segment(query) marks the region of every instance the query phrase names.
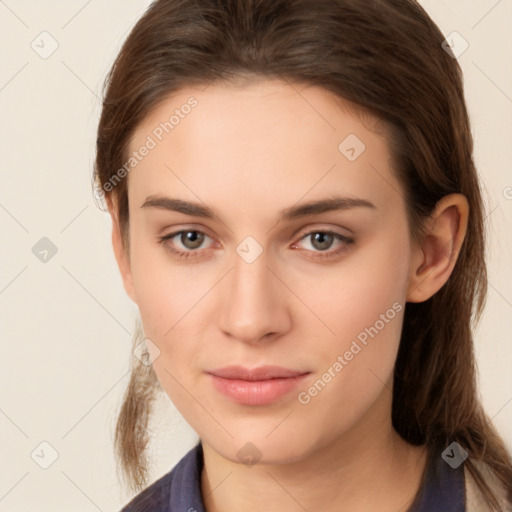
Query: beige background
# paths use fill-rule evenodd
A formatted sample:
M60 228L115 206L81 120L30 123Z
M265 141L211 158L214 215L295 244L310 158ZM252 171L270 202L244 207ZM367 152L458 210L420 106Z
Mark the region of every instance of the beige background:
M90 184L102 81L125 36L150 2L146 0L88 0L50 1L0 0L0 68L1 154L0 222L2 241L0 268L0 294L2 357L0 361L0 511L114 511L129 500L116 479L112 447L114 421L127 380L129 353L137 310L124 293L110 244L110 219L93 202ZM456 30L470 45L459 58L465 75L465 85L476 144L476 160L484 183L490 234L488 303L476 337L481 393L486 409L512 450L512 239L512 67L512 0L425 0L421 2L446 35ZM169 470L193 445L197 437L165 397L152 449L156 455L153 480ZM32 253L32 248L42 237L48 237L59 251L44 264ZM58 43L55 53L43 59L31 44L41 53ZM50 462L53 450L58 457L46 470L39 466Z

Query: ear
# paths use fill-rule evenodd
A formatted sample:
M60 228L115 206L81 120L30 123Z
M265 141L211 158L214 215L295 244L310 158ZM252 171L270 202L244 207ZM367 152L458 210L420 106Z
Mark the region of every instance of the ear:
M469 207L466 197L461 194L452 194L444 197L437 203L436 207L429 220L428 229L420 244L415 246L411 261L408 289L406 300L410 302L422 302L427 300L440 290L447 281L451 274L458 258L467 229Z
M129 254L129 249L124 247L119 221L118 214L117 202L109 196L106 202L112 221L112 242L116 260L120 271L126 293L136 303L137 303L134 289Z

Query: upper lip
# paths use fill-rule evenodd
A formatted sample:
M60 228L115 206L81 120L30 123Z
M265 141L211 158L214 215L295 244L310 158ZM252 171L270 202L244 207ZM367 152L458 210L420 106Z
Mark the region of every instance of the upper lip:
M232 365L208 371L206 372L222 378L233 379L238 379L252 381L265 380L279 378L287 378L296 377L310 372L297 370L276 366L267 365L250 369L245 367Z

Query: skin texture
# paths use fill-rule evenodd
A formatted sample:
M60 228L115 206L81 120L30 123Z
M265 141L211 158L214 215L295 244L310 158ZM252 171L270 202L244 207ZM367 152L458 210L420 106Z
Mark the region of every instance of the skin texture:
M424 448L407 445L391 426L392 374L400 339L405 303L426 301L444 285L453 270L467 226L468 206L465 197L455 193L439 201L422 244L414 246L409 237L403 189L394 176L382 125L321 88L264 80L246 86L218 82L205 88L187 88L167 99L138 127L130 143L130 153L141 147L156 127L192 96L199 102L128 174L129 214L129 254L123 250L114 203L109 202L113 223L113 246L127 293L138 305L146 337L161 350L152 365L164 390L202 440L206 460L201 483L207 511L305 510L405 511L418 489L426 461ZM231 364L253 367L269 364L310 372L302 386L272 404L257 406L239 405L215 390L206 371ZM305 404L298 401L298 393L306 391L348 350L359 334L382 318L394 305L402 306L349 362L314 396ZM362 198L376 205L322 213L290 221L278 220L283 209L336 195ZM217 216L208 219L141 205L153 194L206 204ZM364 142L365 150L352 162L337 147L351 133ZM235 251L248 235L258 243L263 252L250 264ZM184 229L207 234L198 248L177 236L163 244L157 238ZM332 231L354 239L349 245L335 238L315 243L314 233ZM243 464L237 454L243 446L258 460L254 465ZM197 253L196 257L178 258L168 248ZM330 259L317 255L337 251L342 251Z

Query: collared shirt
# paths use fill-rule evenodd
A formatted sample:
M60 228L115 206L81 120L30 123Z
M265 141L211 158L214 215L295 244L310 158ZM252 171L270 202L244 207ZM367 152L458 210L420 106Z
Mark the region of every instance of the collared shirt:
M121 512L206 512L201 492L201 474L204 462L202 446L200 442L185 455L174 468L136 496L123 508ZM429 456L419 491L414 501L406 512L466 512L465 480L463 463L454 470L438 455L434 457Z

